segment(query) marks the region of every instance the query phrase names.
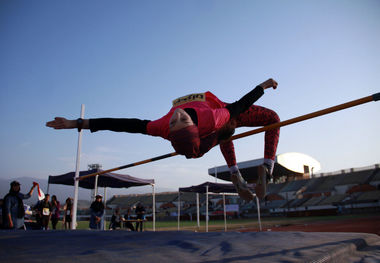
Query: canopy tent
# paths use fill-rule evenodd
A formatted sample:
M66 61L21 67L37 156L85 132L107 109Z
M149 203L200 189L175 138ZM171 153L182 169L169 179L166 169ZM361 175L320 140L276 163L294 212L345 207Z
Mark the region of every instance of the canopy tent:
M142 179L134 177L128 175L112 173L106 173L99 176L96 183L96 177L89 177L79 181L79 187L90 189L94 189L96 185L99 187L124 188L134 187L135 186L154 185L154 179ZM70 172L65 174L54 176L49 176L48 184L74 185L75 172ZM93 170L83 171L79 172L79 177L81 177L93 173L102 171L99 169L91 169Z
M204 183L199 185L182 188L178 188L180 192L186 192L205 193L209 192L216 193L237 193L235 188L233 184L223 183L218 183L206 182ZM253 186L251 190L254 190Z
M238 195L235 188L233 184L219 183L206 182L199 185L181 188L179 188L178 213L178 231L180 227L180 192L192 192L196 193L197 203L197 219L198 227L200 227L199 217L199 193L206 194L206 232L208 232L208 219L209 221L208 214L208 195L222 195L223 197L224 226L226 232L227 231L226 216L225 195ZM260 205L259 200L254 192L256 200L258 216L258 220L260 229L261 231ZM254 187L252 184L248 186L254 191Z
M116 188L126 188L138 186L152 185L153 207L153 230L155 230L155 195L154 186L155 182L154 179L144 179L133 177L129 175L113 173L104 173L104 174L92 177L88 177L82 180L79 180L79 187L90 189L94 189L97 191L97 187L103 187L106 189L107 187ZM48 181L48 188L47 192L49 192L49 188L50 184L74 185L75 172L70 172L65 174L53 176L50 175ZM93 170L81 171L79 173L79 178L93 173L100 172L103 170L97 169L91 169ZM104 195L104 201L106 201L106 197Z

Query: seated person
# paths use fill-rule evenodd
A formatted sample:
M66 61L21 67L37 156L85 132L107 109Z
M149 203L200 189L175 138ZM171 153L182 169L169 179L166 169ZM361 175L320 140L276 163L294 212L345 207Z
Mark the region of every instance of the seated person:
M124 216L123 223L124 221L124 228L128 228L132 231L135 231L135 229L132 223L126 220L130 220L131 218L130 216L131 210L132 209L128 208L127 212Z
M121 221L123 221L123 219L120 213L120 208L116 208L112 216L109 228L113 230L120 229L121 227Z

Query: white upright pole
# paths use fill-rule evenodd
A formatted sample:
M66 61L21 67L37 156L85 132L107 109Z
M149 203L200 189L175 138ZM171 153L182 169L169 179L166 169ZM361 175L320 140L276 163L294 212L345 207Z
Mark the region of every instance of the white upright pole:
M225 199L225 195L223 192L223 204L224 218L224 226L225 232L227 231L226 216L226 204Z
M180 208L180 203L181 205L180 198L180 191L178 191L178 224L177 228L178 232L180 229L180 211L181 213Z
M199 193L196 193L196 197L197 211L197 221L198 231L200 228L200 218L199 203Z
M78 144L77 148L76 165L74 187L74 200L73 209L72 220L71 229L75 230L76 229L77 221L77 212L78 200L79 176L80 161L81 147L82 133L82 129L78 134ZM83 120L84 116L84 113L85 107L83 103L81 106L81 112L80 116Z
M152 199L153 205L153 230L155 233L155 223L156 219L155 214L155 209L156 205L155 198L155 186L156 185L152 184L153 200Z
M96 175L95 179L94 190L94 194L92 202L93 201L97 200L96 199L97 194L98 196L98 179L99 175Z
M103 230L106 230L106 221L107 223L106 218L106 214L107 208L106 210L107 200L106 202L107 198L106 200L107 197L106 192L107 194L106 189L108 188L104 187L104 219Z
M207 184L206 189L206 232L208 232L208 196L209 196L208 192L208 188L209 188Z
M260 203L258 198L256 195L256 200L257 208L258 216L259 228L261 232L262 230L261 220L260 209Z

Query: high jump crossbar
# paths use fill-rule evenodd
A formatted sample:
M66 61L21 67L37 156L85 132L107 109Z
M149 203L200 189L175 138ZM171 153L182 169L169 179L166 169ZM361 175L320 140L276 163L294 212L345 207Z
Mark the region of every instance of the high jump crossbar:
M380 93L377 93L370 96L365 97L345 103L314 112L304 115L283 121L269 125L249 131L238 134L231 137L231 140L235 140L256 134L267 131L273 129L285 126L306 120L328 114L345 109L367 103L372 101L376 101L380 100ZM175 152L167 154L144 160L117 167L111 169L105 170L80 177L78 180L82 180L86 178L111 172L128 168L152 162L172 157L179 154Z

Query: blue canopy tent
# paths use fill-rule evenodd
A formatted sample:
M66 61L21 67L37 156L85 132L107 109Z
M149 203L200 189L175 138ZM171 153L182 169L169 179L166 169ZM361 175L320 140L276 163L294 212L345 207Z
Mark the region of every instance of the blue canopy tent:
M235 188L233 184L229 183L218 183L206 182L204 183L199 185L182 188L178 188L180 192L185 192L204 193L210 192L215 193L237 193ZM251 190L254 190L253 186Z
M89 189L93 189L97 186L100 187L123 188L127 188L137 186L154 185L154 179L144 179L133 177L129 175L120 174L114 173L107 173L97 176L90 177L79 181L79 187ZM49 176L48 182L49 186L51 184L74 185L75 172L70 172L65 174L54 176ZM91 169L93 170L83 171L79 172L79 177L102 171L103 170L97 169Z
M154 179L144 179L133 177L129 175L113 173L105 173L105 174L89 177L79 181L79 187L87 189L94 189L97 194L97 187L104 187L105 190L107 187L116 188L126 188L139 186L152 185L153 207L153 230L155 230L155 195L154 186L155 182ZM50 175L48 179L48 185L47 192L49 192L49 188L50 184L70 185L74 186L75 172L70 172L68 173L54 176ZM99 169L91 169L93 170L81 171L79 173L79 178L87 175L103 171ZM106 202L106 196L104 195L104 202ZM105 191L105 195L106 195L106 190Z

